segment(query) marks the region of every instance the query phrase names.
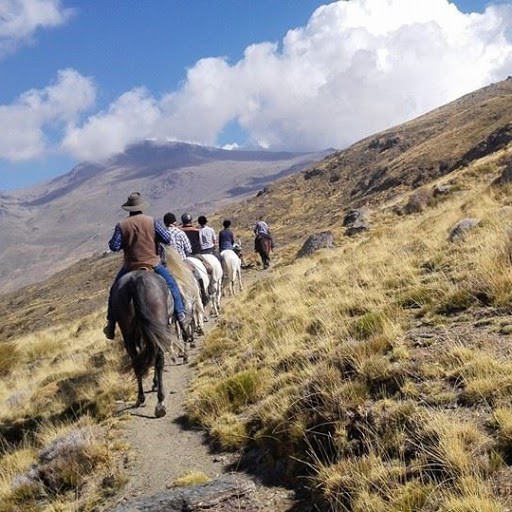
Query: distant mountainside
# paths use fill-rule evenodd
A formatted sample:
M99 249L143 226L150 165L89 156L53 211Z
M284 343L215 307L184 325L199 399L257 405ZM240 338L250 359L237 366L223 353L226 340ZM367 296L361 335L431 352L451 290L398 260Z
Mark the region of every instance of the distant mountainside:
M195 216L203 213L208 214L227 202L252 195L263 186L279 178L299 171L324 157L329 151L313 153L271 152L263 151L231 151L176 142L163 143L145 142L130 147L123 153L101 163L82 162L66 174L43 184L10 193L0 193L0 286L3 291L10 291L30 283L37 282L86 256L106 250L106 244L115 224L125 213L120 207L131 191L140 191L151 203L149 214L159 218L169 210L178 216L184 211L189 211Z
M512 78L476 91L420 117L367 138L342 151L318 153L235 152L180 143L157 144L148 142L131 147L126 152L100 164L82 163L65 175L45 184L13 194L0 193L0 286L3 291L11 291L23 285L40 281L86 256L103 251L114 225L124 214L120 207L131 191L140 190L151 202L150 214L160 217L167 211L212 214L216 227L223 218L232 217L236 233L247 238L254 220L264 213L280 244L301 243L312 232L341 226L345 212L350 208L366 205L380 207L386 202L399 202L408 191L418 188L469 164L475 160L505 147L512 141Z
M235 218L241 232L246 232L258 215L265 214L280 242L301 242L311 231L341 226L346 211L351 208L365 206L382 206L383 202L399 201L404 193L427 184L456 170L467 166L473 161L504 148L512 141L512 77L504 81L482 88L422 116L364 139L344 150L335 152L306 170L276 181L256 197L222 208L218 216Z

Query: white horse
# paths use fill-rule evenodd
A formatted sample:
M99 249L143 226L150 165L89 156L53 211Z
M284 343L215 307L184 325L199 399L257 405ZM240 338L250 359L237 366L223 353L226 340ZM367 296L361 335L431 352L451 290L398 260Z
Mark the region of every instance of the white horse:
M238 282L238 290L242 292L241 260L233 250L227 249L220 253L223 271L222 289L225 296L228 288L233 297L235 294L235 286Z
M203 254L202 256L211 266L213 270L212 273L211 280L205 266L201 260L195 257L188 257L185 259L194 266L199 274L203 282L205 290L210 298L211 302L212 311L215 316L219 316L220 312L220 303L221 287L223 271L220 262L216 256L208 254Z

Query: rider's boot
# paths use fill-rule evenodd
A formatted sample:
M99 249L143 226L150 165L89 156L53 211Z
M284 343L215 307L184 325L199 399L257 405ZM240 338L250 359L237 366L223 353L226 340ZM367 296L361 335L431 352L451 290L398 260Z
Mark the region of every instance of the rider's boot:
M176 318L182 332L183 338L185 342L187 342L191 340L191 334L190 330L191 326L191 322L190 318L188 318L184 312L176 314Z

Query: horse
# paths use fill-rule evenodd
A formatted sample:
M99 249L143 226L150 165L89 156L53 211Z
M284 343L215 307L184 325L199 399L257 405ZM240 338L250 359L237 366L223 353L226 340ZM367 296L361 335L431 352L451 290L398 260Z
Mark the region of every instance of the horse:
M202 254L202 257L209 263L212 268L212 273L210 277L210 283L209 292L211 299L212 305L212 309L217 318L220 314L220 302L222 294L222 289L223 269L220 261L218 257L213 254Z
M263 234L258 234L255 239L255 251L259 254L263 264L263 268L266 269L270 266L270 254L273 249L273 245L272 238L268 236Z
M112 291L112 306L115 317L120 327L125 347L130 358L137 381L138 389L138 395L135 407L141 406L145 401L142 380L153 365L155 370L155 381L158 401L155 411L155 417L163 417L166 413L164 402L165 395L163 385L164 351L172 351L173 342L171 330L169 324L169 313L173 311L173 302L167 284L163 278L150 270L141 269L129 272L120 278Z
M213 314L218 317L220 313L220 300L222 276L222 267L216 256L208 254L204 254L200 256L212 266L212 275L209 274L203 262L198 258L191 256L187 257L186 261L194 267L203 283L204 288L211 302L211 306Z
M233 297L235 294L235 284L238 283L239 291L242 291L241 260L237 254L233 250L227 249L220 253L223 271L222 290L225 296L228 288Z

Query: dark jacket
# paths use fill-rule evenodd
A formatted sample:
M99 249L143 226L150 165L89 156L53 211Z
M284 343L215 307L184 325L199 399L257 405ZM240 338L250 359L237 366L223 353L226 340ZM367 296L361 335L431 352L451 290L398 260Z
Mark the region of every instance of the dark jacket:
M185 233L189 239L191 246L192 250L192 254L200 254L201 250L200 233L198 229L191 225L182 225L181 228Z

